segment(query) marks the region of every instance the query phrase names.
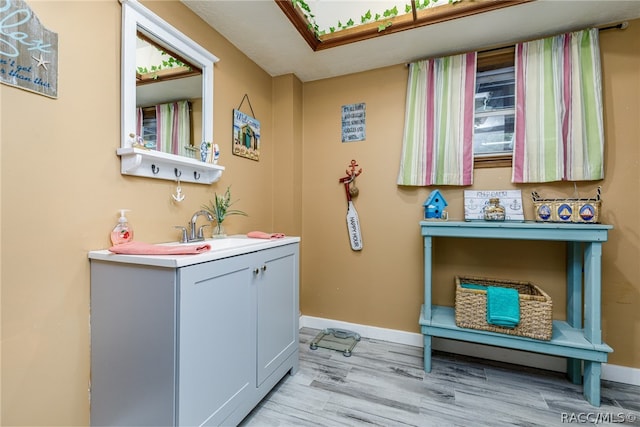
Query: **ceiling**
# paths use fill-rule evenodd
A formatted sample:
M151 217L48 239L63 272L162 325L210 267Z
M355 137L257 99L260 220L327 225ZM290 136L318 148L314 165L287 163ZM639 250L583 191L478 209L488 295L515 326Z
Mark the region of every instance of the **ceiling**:
M292 73L305 82L338 76L393 65L405 63L424 58L483 49L589 27L615 23L640 17L640 0L540 0L431 25L315 52L309 46L273 0L180 0L188 7L268 73L272 76L277 76Z

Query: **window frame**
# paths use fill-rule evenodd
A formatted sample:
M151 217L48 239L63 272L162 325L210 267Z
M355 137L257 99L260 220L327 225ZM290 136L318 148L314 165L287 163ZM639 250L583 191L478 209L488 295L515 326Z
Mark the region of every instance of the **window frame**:
M470 16L481 13L519 5L531 2L536 0L469 1L455 1L432 8L421 10L416 6L415 1L411 1L411 12L404 13L388 18L383 18L377 21L356 26L332 33L322 34L317 34L313 23L306 18L304 12L290 0L273 0L278 6L313 51L319 51L365 40L438 23ZM380 25L385 26L381 31Z

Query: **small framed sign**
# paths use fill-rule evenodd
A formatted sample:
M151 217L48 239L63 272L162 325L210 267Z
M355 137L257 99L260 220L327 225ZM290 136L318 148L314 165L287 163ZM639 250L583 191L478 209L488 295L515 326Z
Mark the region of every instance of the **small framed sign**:
M493 198L498 198L500 203L505 209L505 221L509 221L524 222L521 190L492 190L488 191L478 190L464 190L464 217L466 221L483 220L485 219L484 213L485 209L489 204L489 200Z
M259 161L260 151L260 122L256 119L238 110L233 109L233 154L239 156L247 158L252 160Z
M366 103L360 103L358 104L342 105L342 142L344 143L348 142L363 141L366 139Z

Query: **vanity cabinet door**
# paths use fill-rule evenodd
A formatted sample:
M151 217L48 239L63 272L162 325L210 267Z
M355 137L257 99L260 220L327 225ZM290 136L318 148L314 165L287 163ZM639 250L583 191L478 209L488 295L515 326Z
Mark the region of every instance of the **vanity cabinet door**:
M178 424L182 426L201 425L219 425L244 401L250 399L255 387L255 293L252 288L252 253L182 268L179 273L179 301L180 311L178 331L179 350L178 363Z
M253 274L256 285L257 299L257 382L258 388L298 347L298 321L299 317L298 290L299 275L298 270L299 244L293 244L258 252L259 257L257 266L258 272Z

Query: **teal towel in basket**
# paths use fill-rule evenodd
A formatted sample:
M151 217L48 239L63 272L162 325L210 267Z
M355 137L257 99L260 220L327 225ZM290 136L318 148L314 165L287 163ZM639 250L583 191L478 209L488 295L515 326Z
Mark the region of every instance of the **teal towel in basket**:
M487 289L487 322L490 324L510 328L514 328L519 324L520 318L519 295L517 289L511 288L489 286Z
M484 285L469 283L463 283L462 282L461 287L467 289L482 290L486 291L488 286Z

